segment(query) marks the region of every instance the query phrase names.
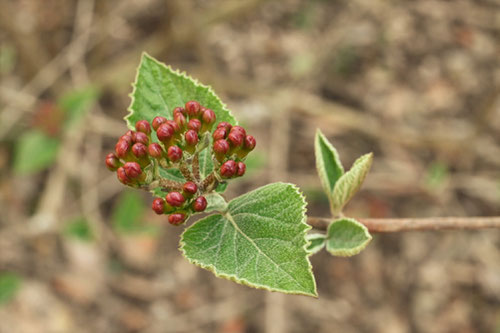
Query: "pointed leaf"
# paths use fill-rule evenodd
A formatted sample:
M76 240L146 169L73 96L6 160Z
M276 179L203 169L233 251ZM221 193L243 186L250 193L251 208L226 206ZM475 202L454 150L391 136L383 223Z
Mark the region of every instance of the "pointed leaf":
M318 128L315 138L315 146L316 168L324 190L327 195L331 203L332 201L332 193L335 185L339 178L345 173L337 151Z
M335 185L332 197L332 214L337 215L356 193L360 188L371 166L373 159L373 154L369 153L362 156L355 161L351 169L340 178Z
M274 183L245 194L231 201L224 215L216 214L200 220L185 230L181 239L181 251L190 262L213 272L216 276L226 278L248 286L286 293L316 296L316 287L306 249L307 242L305 236L310 227L305 223L305 200L293 184Z
M307 234L306 239L310 242L307 247L307 250L311 256L312 255L315 254L325 247L326 243L326 236L323 234L315 233L311 233L313 234Z
M329 225L327 232L326 250L335 256L347 257L355 255L362 251L367 245L371 241L372 237L365 226L354 219L348 218L343 218L333 222L333 223Z

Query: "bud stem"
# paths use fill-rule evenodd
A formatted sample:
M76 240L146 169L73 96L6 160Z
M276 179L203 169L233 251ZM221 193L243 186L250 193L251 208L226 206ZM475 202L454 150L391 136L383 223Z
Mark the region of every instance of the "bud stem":
M179 165L179 169L183 175L184 177L187 181L194 181L193 176L191 172L187 166L185 162L181 162Z
M196 152L193 158L192 165L192 170L194 177L196 180L196 182L199 182L200 180L199 160L199 154L200 153Z

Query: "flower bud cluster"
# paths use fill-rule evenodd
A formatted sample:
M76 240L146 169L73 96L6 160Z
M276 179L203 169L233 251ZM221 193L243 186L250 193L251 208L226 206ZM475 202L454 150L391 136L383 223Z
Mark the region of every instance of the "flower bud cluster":
M177 225L182 224L191 213L198 212L203 212L207 206L207 200L200 192L197 185L191 181L187 181L183 186L181 192L177 191L171 191L163 198L155 198L152 204L152 208L155 213L159 215L164 214L168 214L168 220L170 224Z
M204 194L211 192L222 179L228 179L245 175L246 166L243 161L249 152L255 148L256 142L253 136L247 135L245 130L240 126L233 126L226 122L220 122L215 129L212 134L212 129L216 120L216 116L213 110L203 107L198 101L189 101L182 107L176 107L173 111L173 120L158 115L150 123L146 120L139 120L135 125L135 131L128 131L120 137L115 146L115 152L106 155L105 164L109 170L116 172L118 180L124 184L129 186L149 189L160 186L169 193L163 198L155 198L151 208L158 214L168 214L168 222L174 225L178 225L184 222L191 213L205 211L207 204ZM215 171L204 179L195 178L193 173L199 168L197 154L207 147L211 132L214 143L209 147L215 166ZM176 188L168 185L168 179L163 179L158 171L159 168L168 169L172 168L180 170L188 181L183 184L179 183ZM158 142L153 141L156 136Z

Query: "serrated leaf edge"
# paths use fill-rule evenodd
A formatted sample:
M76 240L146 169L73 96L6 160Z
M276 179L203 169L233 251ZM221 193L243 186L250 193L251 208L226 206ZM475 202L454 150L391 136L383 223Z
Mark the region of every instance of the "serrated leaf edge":
M148 58L168 70L194 83L195 86L198 87L206 88L211 96L220 101L223 110L228 112L234 121L234 125L238 125L238 121L227 107L227 106L215 93L211 86L203 84L196 79L188 75L185 71L175 70L170 66L156 59L150 55L146 52L143 52L141 56L141 60L136 70L136 73L134 81L132 84L133 90L128 96L131 98L131 102L127 110L129 112L123 119L126 121L128 129L135 130L135 124L131 124L129 120L133 113L132 105L134 104L135 99L134 95L136 91L137 87L137 83L139 76L139 71L142 64L145 58Z
M308 258L309 257L307 249L308 242L306 240L303 250L305 251L308 264L308 271L311 275L313 277L314 293L308 293L301 291L291 291L279 289L272 289L267 286L251 282L243 278L239 278L232 274L227 274L218 272L214 265L209 264L205 265L195 260L188 258L184 250L184 234L183 232L179 244L179 249L184 257L191 263L201 268L209 270L217 277L223 278L234 282L254 288L275 292L280 292L286 294L304 295L307 296L318 297L317 290L316 281L313 273L312 266ZM301 223L305 225L306 227L303 232L304 239L306 237L307 233L312 227L306 223L307 218L306 214L307 210L307 204L304 196L297 186L291 183L275 182L258 188L249 192L246 192L245 195L275 184L283 184L292 188L300 196L302 203L302 215L303 217ZM227 203L229 207L231 201ZM216 214L222 216L225 218L222 214ZM196 224L196 222L190 226L190 227Z
M369 232L368 228L363 224L356 220L352 218L343 217L345 218L340 218L332 222L328 227L326 241L326 250L334 256L345 257L350 257L360 253L361 251L365 249L367 245L371 242L372 238L373 238ZM367 238L362 244L358 246L353 249L339 249L333 250L329 249L328 244L328 234L330 229L333 224L343 220L347 220L356 224L361 227L364 233Z

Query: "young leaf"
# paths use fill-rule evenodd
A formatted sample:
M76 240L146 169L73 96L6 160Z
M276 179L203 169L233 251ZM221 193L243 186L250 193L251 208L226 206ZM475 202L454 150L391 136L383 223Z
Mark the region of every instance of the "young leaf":
M185 230L180 243L183 254L190 262L213 272L216 276L226 278L252 287L292 294L317 296L314 278L306 249L307 242L305 236L310 227L305 223L305 200L293 184L273 183L231 200L225 213L213 215L200 220Z
M327 232L326 248L328 252L335 256L347 257L355 255L362 251L365 248L372 238L368 230L364 225L353 219L349 218L343 218L335 221L329 225Z
M341 177L340 178L335 185L332 197L332 214L337 215L356 193L360 188L371 166L373 159L373 154L369 153L362 156L356 160L350 170Z
M332 201L332 194L336 183L340 177L345 173L339 157L338 153L318 128L315 138L315 145L316 167L324 190L331 204Z
M55 161L60 144L59 140L48 136L42 132L37 130L33 130L22 134L16 143L14 165L14 171L19 174L27 174L39 171L49 166Z
M205 197L207 201L207 207L204 212L207 213L214 211L222 212L226 211L228 204L226 201L219 193L214 192L209 194L205 195Z
M309 256L315 254L325 247L326 243L326 236L323 234L315 233L311 233L313 234L308 234L306 235L306 239L310 242L308 246L307 247L307 251L309 252Z

